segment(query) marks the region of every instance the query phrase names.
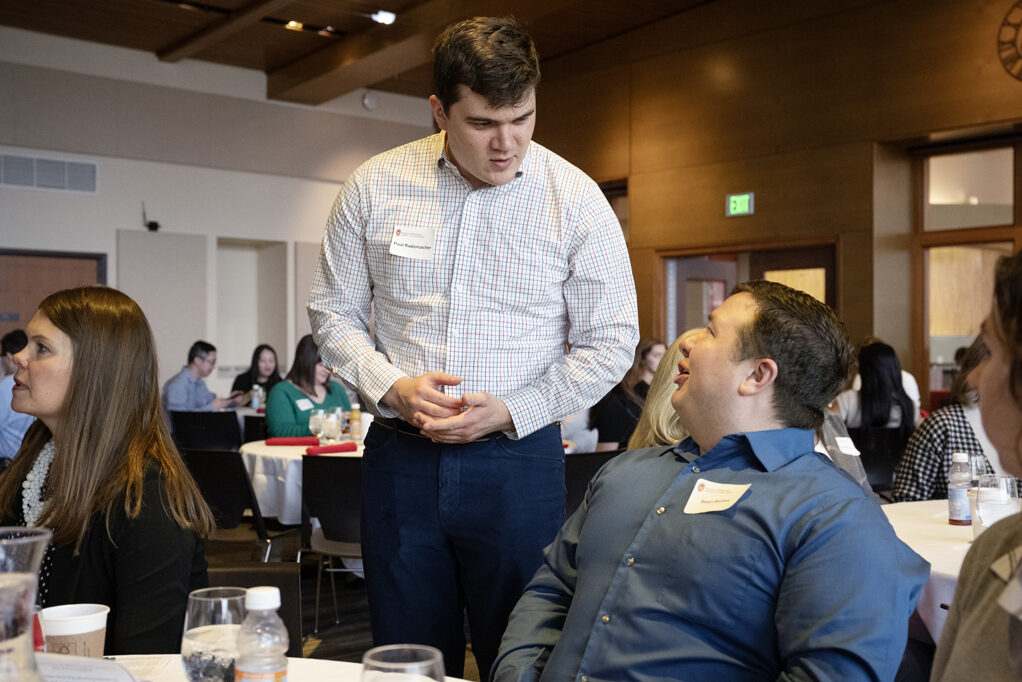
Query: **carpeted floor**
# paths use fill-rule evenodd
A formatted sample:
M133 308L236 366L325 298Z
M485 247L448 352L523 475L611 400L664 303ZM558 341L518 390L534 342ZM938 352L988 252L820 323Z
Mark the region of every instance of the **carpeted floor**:
M304 657L359 662L365 651L372 647L368 606L364 580L344 574L336 574L336 582L339 622L335 621L328 576L324 575L321 599L322 605L318 634L313 632L316 606L316 558L310 554L302 558L301 583L303 649ZM260 560L259 550L255 545L235 542L225 543L213 541L206 552L210 564L226 564ZM295 561L300 543L296 533L284 536L274 541L271 561ZM474 660L469 649L466 653L465 679L479 681L480 677Z

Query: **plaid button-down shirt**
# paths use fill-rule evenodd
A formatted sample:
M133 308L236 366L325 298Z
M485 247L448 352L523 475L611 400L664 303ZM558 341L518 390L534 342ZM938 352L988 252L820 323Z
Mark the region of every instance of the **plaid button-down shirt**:
M382 416L397 416L394 410L378 402L398 378L440 370L463 378L463 384L446 390L455 395L485 391L504 399L515 425L511 437L522 437L573 412L591 406L619 380L631 363L638 337L635 293L627 251L618 221L595 183L572 165L533 141L515 178L507 184L474 190L445 156L443 132L376 156L356 170L339 193L329 218L308 305L315 336L325 362ZM433 228L436 234L431 258L419 259L391 255L390 248L396 229ZM374 340L369 333L370 310L374 312Z

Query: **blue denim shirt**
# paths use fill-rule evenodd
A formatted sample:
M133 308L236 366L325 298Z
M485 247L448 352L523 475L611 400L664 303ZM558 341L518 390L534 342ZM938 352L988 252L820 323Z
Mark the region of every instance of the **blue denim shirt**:
M849 477L813 449L813 432L786 429L730 435L702 456L690 438L674 448L652 448L625 453L611 460L594 478L580 508L562 528L510 618L494 669L494 680L775 680L780 679L893 680L906 644L908 622L930 566L898 539L878 505ZM686 514L684 510L700 478L715 483L750 485L738 501L721 511Z
M175 411L211 411L213 401L216 397L215 393L209 390L202 379L195 376L192 371L186 365L180 372L165 383L163 391L163 405L166 412Z

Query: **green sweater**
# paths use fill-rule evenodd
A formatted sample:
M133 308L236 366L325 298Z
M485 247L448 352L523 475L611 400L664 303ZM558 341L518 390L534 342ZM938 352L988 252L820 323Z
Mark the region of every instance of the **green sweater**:
M267 430L270 437L291 437L311 435L308 424L312 409L328 409L338 407L350 411L350 405L345 389L336 381L329 381L329 391L321 403L316 403L289 381L281 381L272 388L267 399L266 410L266 420Z

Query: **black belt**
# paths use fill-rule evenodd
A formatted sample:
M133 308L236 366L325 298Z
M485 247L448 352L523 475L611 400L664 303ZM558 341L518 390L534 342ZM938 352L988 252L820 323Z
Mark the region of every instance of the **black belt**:
M422 434L419 428L415 427L401 419L397 419L377 417L373 419L372 424L377 424L385 428L393 430L408 435L432 441L432 439ZM486 442L495 439L506 437L502 432L492 432L480 438L469 442Z

